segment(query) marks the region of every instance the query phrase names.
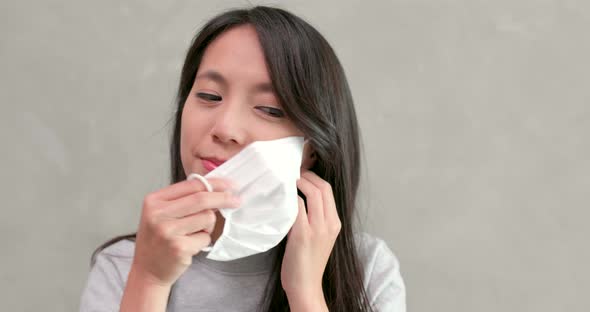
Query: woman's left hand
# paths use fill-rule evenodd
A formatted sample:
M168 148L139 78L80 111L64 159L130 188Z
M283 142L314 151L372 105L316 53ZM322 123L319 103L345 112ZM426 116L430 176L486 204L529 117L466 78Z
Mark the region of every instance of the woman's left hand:
M322 278L328 259L341 228L341 223L337 212L331 185L311 171L304 171L297 182L297 186L306 197L307 207L307 213L303 199L299 196L299 210L297 218L289 233L281 270L281 281L288 298L290 306L292 311L299 310L311 311L312 308L317 307L327 310L322 287Z

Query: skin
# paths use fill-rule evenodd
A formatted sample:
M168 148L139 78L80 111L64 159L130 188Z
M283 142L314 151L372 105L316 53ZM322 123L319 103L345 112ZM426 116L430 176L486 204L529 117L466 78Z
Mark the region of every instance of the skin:
M205 52L190 93L184 105L181 126L181 160L187 176L192 172L204 175L208 172L202 165L201 158L216 158L226 160L254 141L278 139L283 137L303 134L286 115L281 116L282 109L272 89L263 51L254 28L244 24L225 32L210 44ZM218 179L210 179L215 192L207 192L198 180L182 181L149 194L145 198L136 243L135 256L121 304L121 311L164 311L170 287L190 265L195 254L218 238L223 227L223 218L215 208L239 206L239 200L226 192L231 182ZM301 168L301 176L296 185L307 198L307 207L299 197L299 214L289 234L281 271L281 281L292 311L328 311L321 284L326 264L341 226L330 184L309 170L316 158L312 150L306 145Z

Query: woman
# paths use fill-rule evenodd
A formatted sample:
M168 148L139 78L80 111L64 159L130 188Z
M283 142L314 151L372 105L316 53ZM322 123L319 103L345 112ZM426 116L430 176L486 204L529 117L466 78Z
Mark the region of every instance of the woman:
M211 19L195 37L184 62L177 97L177 109L171 147L171 185L145 196L138 233L114 238L98 248L93 255L91 272L81 300L81 311L282 311L405 311L405 290L397 259L382 240L353 230L354 205L359 181L360 152L357 121L349 88L342 68L330 45L312 26L290 13L280 9L259 6L249 9L228 11ZM238 207L240 199L226 194L231 181L210 179L214 192L208 192L200 181L187 179L190 173L206 174L219 163L235 155L251 142L273 140L289 136L304 136L310 141L305 148L297 187L306 200L299 199L299 211L295 223L286 237L269 251L230 261L216 261L205 258L203 248L215 242L222 232L224 221L217 208Z

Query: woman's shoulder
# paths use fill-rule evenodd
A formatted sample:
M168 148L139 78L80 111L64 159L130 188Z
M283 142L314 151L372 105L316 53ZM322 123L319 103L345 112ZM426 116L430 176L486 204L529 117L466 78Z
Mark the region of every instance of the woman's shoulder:
M370 300L372 306L379 311L406 311L405 302L406 293L405 288L405 284L400 271L400 263L397 257L392 250L384 240L380 238L365 232L358 232L354 234L357 247L358 255L363 271L364 279L364 285Z
M118 311L119 305L125 286L128 275L132 264L135 246L135 242L127 239L121 239L109 245L96 254L89 273L86 284L81 297L80 307L80 311L95 311L98 306L103 311Z
M374 259L376 255L382 256L386 256L395 266L399 266L399 260L388 245L385 240L373 235L366 232L354 232L355 241L359 257L369 260Z
M133 259L135 247L135 242L131 240L127 239L122 239L110 245L101 250L98 254L104 256L109 257Z
M135 242L127 239L121 239L111 244L99 251L91 261L91 279L102 279L113 280L118 283L124 283L126 279L132 263L135 249Z

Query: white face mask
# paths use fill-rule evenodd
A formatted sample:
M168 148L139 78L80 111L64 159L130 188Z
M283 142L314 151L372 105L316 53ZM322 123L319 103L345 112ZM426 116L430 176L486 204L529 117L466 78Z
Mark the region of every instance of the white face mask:
M239 208L220 208L219 210L225 219L224 230L213 246L204 248L203 251L209 251L207 258L214 260L228 261L267 251L277 245L287 234L295 222L298 212L298 196L296 182L299 178L304 144L303 137L293 136L276 140L266 141L257 141L250 144L233 157L203 177L195 173L190 174L188 179L198 179L206 185L208 191L212 191L211 187L205 178L227 178L236 184L233 192L241 198L241 204Z

